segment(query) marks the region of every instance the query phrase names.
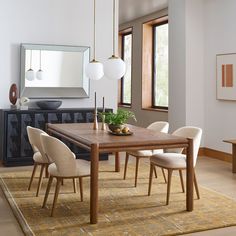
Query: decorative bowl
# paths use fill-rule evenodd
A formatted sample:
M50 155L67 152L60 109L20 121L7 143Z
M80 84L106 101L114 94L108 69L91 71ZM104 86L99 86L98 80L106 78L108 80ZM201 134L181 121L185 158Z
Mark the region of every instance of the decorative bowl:
M118 136L128 136L133 134L134 133L130 131L126 133L121 133L123 132L119 133L113 132L109 130L108 132L113 135Z
M57 109L61 106L62 102L63 101L57 100L43 100L41 101L37 101L36 103L39 108L46 110L52 110Z
M108 127L111 132L115 132L118 128L119 129L121 130L123 127L123 125L119 125L109 124Z

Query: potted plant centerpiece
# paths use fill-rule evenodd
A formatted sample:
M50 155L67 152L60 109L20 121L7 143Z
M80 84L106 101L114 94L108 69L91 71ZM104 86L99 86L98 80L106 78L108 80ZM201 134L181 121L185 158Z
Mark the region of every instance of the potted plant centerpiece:
M112 133L117 134L126 134L130 133L129 129L125 124L128 120L129 119L131 118L136 121L136 120L135 116L133 112L121 109L119 109L118 108L117 113L109 112L104 112L100 114L104 117L105 115L105 122Z

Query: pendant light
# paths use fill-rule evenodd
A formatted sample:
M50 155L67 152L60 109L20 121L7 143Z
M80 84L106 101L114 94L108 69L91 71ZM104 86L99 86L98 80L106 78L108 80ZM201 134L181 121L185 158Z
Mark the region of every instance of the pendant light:
M36 78L39 80L42 80L43 78L43 72L41 68L41 49L39 53L40 59L40 67L36 74Z
M32 50L30 50L30 68L31 69L27 70L26 75L26 79L30 81L33 81L35 77L35 74L32 68Z
M113 54L104 64L104 71L105 75L108 79L117 80L122 78L125 74L126 70L126 66L124 61L119 57L115 55L115 16L116 4L115 0L113 0Z
M94 0L94 27L93 44L93 60L88 64L86 69L86 73L89 78L93 80L98 80L102 78L104 74L103 68L103 64L99 62L95 59L96 53L96 36L95 38L96 31L95 33L96 27L96 0Z

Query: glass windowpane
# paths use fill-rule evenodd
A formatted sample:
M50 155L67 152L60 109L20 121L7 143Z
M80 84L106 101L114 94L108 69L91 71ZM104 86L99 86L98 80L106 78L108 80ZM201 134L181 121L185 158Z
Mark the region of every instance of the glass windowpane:
M168 23L154 27L154 82L153 87L154 85L154 93L153 106L166 107L168 107Z
M131 75L132 57L132 34L128 34L123 36L124 37L123 44L123 60L125 61L126 65L126 73L124 77L123 78L123 84L122 82L123 90L123 94L122 103L129 104L131 104Z

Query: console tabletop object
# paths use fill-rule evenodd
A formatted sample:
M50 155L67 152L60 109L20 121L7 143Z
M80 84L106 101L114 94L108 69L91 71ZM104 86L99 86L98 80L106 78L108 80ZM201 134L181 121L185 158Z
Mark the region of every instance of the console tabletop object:
M193 140L159 132L131 125L128 125L133 134L129 136L114 136L105 131L100 129L101 124L99 124L98 130L93 130L92 124L86 123L49 124L47 126L47 131L48 133L67 140L77 145L90 151L91 153L91 167L90 190L90 223L94 224L97 223L98 211L98 177L99 153L116 152L136 150L144 150L182 147L187 149L187 165L186 178L187 182L186 201L186 208L188 212L193 210L193 163Z
M236 139L232 140L234 139L230 140L224 140L222 141L228 143L232 144L232 173L236 173Z

